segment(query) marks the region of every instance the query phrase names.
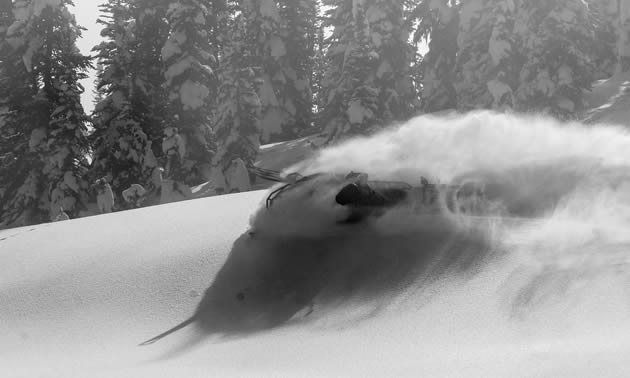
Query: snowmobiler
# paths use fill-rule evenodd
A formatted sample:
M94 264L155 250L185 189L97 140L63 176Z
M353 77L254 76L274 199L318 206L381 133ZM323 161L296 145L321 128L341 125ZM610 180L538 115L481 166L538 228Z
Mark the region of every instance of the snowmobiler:
M427 179L421 177L420 186L415 187L407 183L398 181L384 181L368 180L368 175L364 173L350 172L346 176L333 174L323 174L319 173L307 176L303 176L298 173L292 173L283 178L275 177L267 169L261 173L267 179L284 182L285 184L271 191L266 202L267 208L271 208L275 200L284 193L317 178L328 176L332 178L337 178L336 182L339 182L339 188L334 198L334 202L338 205L343 206L350 210L348 216L339 223L346 224L358 223L370 217L377 217L385 213L387 209L399 206L408 206L416 210L430 211L436 208L439 195L437 185L429 183Z
M369 216L374 216L381 215L386 208L390 208L396 206L407 198L411 188L396 186L390 187L377 185L368 183L366 174L356 174L352 171L348 176L352 181L341 188L335 197L335 202L340 205L348 207L351 210L349 216L341 223L357 223Z
M285 183L270 192L267 198L266 207L271 208L275 200L287 191L292 190L312 180L329 177L340 186L334 197L334 203L350 210L348 216L339 223L346 224L358 223L370 217L378 217L384 214L386 210L396 207L402 207L418 213L427 213L443 211L466 215L482 215L486 212L488 205L484 185L475 181L465 180L448 185L431 183L425 177L420 177L419 184L415 186L405 182L369 180L366 173L349 172L346 176L329 173L320 173L304 176L296 172L282 177L277 172L258 168L250 169L253 173L265 179Z

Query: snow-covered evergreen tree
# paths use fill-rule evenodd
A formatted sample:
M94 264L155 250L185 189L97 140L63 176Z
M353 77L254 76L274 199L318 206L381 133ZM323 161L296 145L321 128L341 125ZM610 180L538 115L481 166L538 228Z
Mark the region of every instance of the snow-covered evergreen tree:
M260 95L263 107L263 114L261 122L262 132L262 140L265 142L295 138L302 131L310 126L312 114L312 94L310 88L312 72L312 58L314 54L314 42L317 31L317 21L318 1L309 2L286 0L260 2L257 17L261 18L261 31L258 42L264 70Z
M617 28L617 50L616 48L618 64L615 72L627 72L630 68L630 1L626 0L618 0L618 17L615 24Z
M316 132L321 132L321 123L317 121L317 115L323 107L325 103L323 96L322 81L323 83L324 74L327 68L326 61L326 46L324 34L324 26L320 20L318 23L318 28L315 41L315 49L313 57L313 70L310 88L313 96L313 103L314 121L313 127ZM321 20L321 16L317 18Z
M367 33L372 46L372 51L376 53L378 59L372 73L374 77L373 79L379 92L379 113L385 122L384 126L394 121L405 120L415 112L415 94L412 84L410 66L414 55L412 46L409 42L409 31L406 27L404 17L403 8L404 0L374 0L365 2L367 27Z
M408 36L403 20L402 1L370 0L359 1L343 0L330 0L323 4L333 7L328 12L326 25L335 28L329 39L327 58L329 66L322 84L326 103L320 117L329 143L351 135L367 134L386 126L395 121L405 119L411 115L414 96L410 72L411 51L407 40Z
M550 2L541 0L524 1L512 0L463 0L458 2L441 0L427 0L419 2L412 16L419 20L416 36L429 37L429 53L424 57L423 90L426 111L433 111L454 108L464 111L477 108L507 109L513 108L520 111L544 111L563 118L572 117L582 106L582 91L590 88L593 77L592 51L594 47L593 20L585 3L581 0L566 0ZM457 29L457 38L453 39L453 29Z
M153 150L156 143L158 148L162 147L159 130L155 131L153 142L143 128L144 111L148 106L134 96L144 89L138 87L139 81L135 80L139 67L134 66L138 63L137 49L140 42L136 36L137 22L131 2L127 0L110 0L101 7L102 15L98 22L103 25L101 36L106 39L93 49L97 52L97 57L102 68L98 76L97 88L102 100L96 104L93 118L95 130L91 136L94 147L94 153L90 177L92 184L105 176L117 198L116 204L124 204L121 196L123 191L134 183L150 184L153 171L157 169L158 163ZM140 106L142 110L133 108Z
M151 141L160 140L164 135L164 129L168 126L173 124L173 116L168 109L168 92L164 86L165 68L162 59L162 50L168 38L170 29L166 17L170 0L132 0L132 8L135 24L135 37L134 54L132 58L132 76L133 90L131 96L133 117L140 125ZM159 150L158 146L153 147Z
M328 143L338 139L345 135L367 133L376 128L379 121L375 119L374 111L376 106L376 89L365 86L368 82L369 70L373 56L368 55L369 44L365 33L365 10L357 4L355 9L353 0L332 0L323 2L328 9L324 21L324 27L332 28L332 33L327 39L327 52L326 56L327 68L322 81L322 91L323 103L319 118L323 131L327 136ZM358 96L363 89L364 99ZM348 112L352 112L353 118L349 116ZM364 114L367 119L363 120ZM358 111L366 108L365 111Z
M589 8L594 17L595 23L596 43L592 52L596 69L596 77L601 78L609 76L615 73L626 72L630 69L630 1L626 0L588 0Z
M519 37L522 55L527 58L519 75L519 85L515 92L519 111L541 111L562 118L573 118L583 106L583 91L590 89L594 76L594 70L590 55L591 46L595 42L587 5L581 0L559 0L551 2L544 0L531 0L518 3L514 29Z
M592 47L591 52L593 59L595 70L595 79L601 79L606 78L614 74L619 60L617 48L617 44L619 39L618 29L620 18L619 5L622 0L588 0L589 9L594 21L595 42Z
M28 131L26 127L20 127L26 119L26 114L19 112L20 107L29 103L35 93L31 85L31 81L20 57L16 54L7 37L7 32L14 21L13 12L13 5L11 0L0 0L0 7L0 210L4 209L5 201L9 200L9 195L15 191L17 183L23 183L29 171L23 169L28 163L24 157L28 150ZM0 216L0 224L4 224L5 216ZM35 209L36 203L30 204Z
M92 105L95 106L100 103L104 100L103 94L104 93L97 88L97 87L99 83L99 79L98 78L103 76L104 69L103 64L97 61L95 68L95 74L94 74L96 78L93 83L94 87L92 89L92 94L93 98L92 101Z
M423 39L428 41L429 50L423 58L421 66L422 76L422 109L427 112L436 112L457 107L457 95L454 85L455 68L458 49L457 42L459 23L459 17L458 2L454 0L420 0L410 14L408 22L416 25L413 39L415 43Z
M257 41L260 25L256 25L257 2L250 0L243 0L239 3L239 11L231 18L225 18L229 23L225 29L226 35L222 44L219 72L219 86L216 115L213 129L216 136L217 151L212 160L212 171L211 176L217 187L225 186L224 174L234 159L241 158L246 165L253 164L257 156L260 145L260 121L261 103L258 93L262 68L260 57L256 53L259 48Z
M12 10L13 10L12 0L0 0L0 32L5 33L8 28L11 24L13 20L13 14Z
M7 179L7 171L16 174L4 189L1 205L2 225L32 224L54 219L63 211L75 218L84 207L87 200L87 184L82 178L86 171L88 147L86 122L87 118L80 103L80 95L83 89L78 82L88 76L84 73L90 65L90 59L80 54L75 42L82 32L68 8L70 0L19 0L14 3L14 21L5 32L2 44L6 59L2 61L2 88L11 88L12 93L2 99L2 114L0 122L3 140L8 140L13 147L0 175L3 181ZM13 78L5 78L4 73L10 73Z
M282 22L277 2L276 0L243 0L241 6L249 29L247 35L243 35L244 39L249 39L245 48L248 49L253 67L260 68L259 75L261 82L258 95L261 102L261 118L260 122L261 140L269 141L272 134L281 134L289 116L283 102L284 98L277 98L287 82L280 61L287 55L286 37L282 32Z
M522 62L518 53L514 31L514 19L516 10L514 0L465 0L460 3L459 16L459 31L457 39L458 49L455 80L455 88L457 95L457 108L464 111L478 108L493 109L512 108L515 104L513 91L518 83L518 76Z
M152 2L145 0L110 0L102 8L103 15L99 21L104 27L101 33L105 40L95 48L99 62L103 67L98 84L103 100L96 105L94 115L95 131L92 135L94 154L90 178L92 182L105 176L117 198L116 203L118 209L126 205L121 193L133 184L139 184L151 191L160 188L160 182L156 182L157 172L165 161L160 162L165 129L171 125L172 117L168 109L167 92L164 86L164 69L161 56L161 50L168 37L169 28L166 19L167 5L165 1Z
M170 3L166 16L170 27L170 34L161 51L162 59L166 66L165 75L165 84L169 94L170 110L173 116L172 126L178 129L186 155L181 157L182 163L177 172L166 172L167 175L190 184L198 184L203 181L203 172L209 169L212 156L212 147L211 119L217 88L215 51L216 47L211 45L211 36L210 32L214 26L209 24L216 18L211 15L211 5L209 1L193 0L176 0Z

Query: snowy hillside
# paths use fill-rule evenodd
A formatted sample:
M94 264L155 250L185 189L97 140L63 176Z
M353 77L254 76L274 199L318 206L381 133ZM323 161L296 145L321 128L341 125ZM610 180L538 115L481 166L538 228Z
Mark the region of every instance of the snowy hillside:
M295 166L305 172L365 170L374 178L404 180L414 183L422 176L445 182L484 181L489 199L503 209L495 217L481 218L446 214L420 215L394 210L368 225L340 226L334 222L346 211L331 204L336 187L327 181L316 181L279 198L271 210L263 208L266 191L225 195L0 232L0 363L4 375L12 377L229 377L355 376L360 377L479 377L629 377L630 313L628 285L630 276L630 136L623 128L558 124L547 119L514 117L481 112L459 117L418 117L397 129L322 151L312 162ZM197 312L196 322L152 345L137 345L187 319Z
M627 125L629 120L630 104L630 75L627 73L623 73L614 76L608 79L597 82L594 87L591 93L587 94L586 99L589 109L585 114L584 118L586 122L595 123L610 123Z

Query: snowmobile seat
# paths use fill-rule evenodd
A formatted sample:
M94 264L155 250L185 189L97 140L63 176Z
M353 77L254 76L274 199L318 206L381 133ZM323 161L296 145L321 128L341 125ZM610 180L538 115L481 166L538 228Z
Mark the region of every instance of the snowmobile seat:
M359 183L350 183L343 187L338 193L335 198L337 203L343 206L377 206L379 207L385 205L385 198L373 190L367 185L363 185Z
M407 192L399 188L378 188L374 190L368 184L352 183L343 187L338 193L335 198L336 202L341 205L349 208L350 212L346 218L338 223L347 224L354 224L359 223L370 217L379 217L385 213L385 209L396 205L407 197Z
M399 188L384 188L375 190L368 185L355 182L344 186L338 193L335 198L336 202L342 206L365 207L390 207L396 205L407 197L407 191Z

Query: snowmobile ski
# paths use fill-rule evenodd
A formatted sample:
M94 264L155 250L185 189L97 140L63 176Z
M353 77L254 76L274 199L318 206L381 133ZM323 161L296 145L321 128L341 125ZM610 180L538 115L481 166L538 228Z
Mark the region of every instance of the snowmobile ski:
M187 326L194 322L196 320L196 316L193 316L188 319L172 328L154 337L139 344L139 346L144 346L152 344L161 339Z

